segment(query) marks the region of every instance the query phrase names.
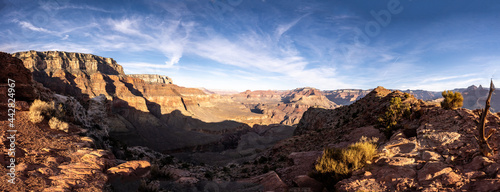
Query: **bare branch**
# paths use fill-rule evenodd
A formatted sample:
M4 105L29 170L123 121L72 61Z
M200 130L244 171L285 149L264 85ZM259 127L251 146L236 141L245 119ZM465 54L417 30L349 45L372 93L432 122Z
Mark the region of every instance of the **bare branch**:
M493 81L491 80L489 93L488 98L487 98L485 107L482 111L480 118L480 121L478 125L479 136L478 140L480 148L480 150L484 156L488 156L492 155L493 151L486 140L493 134L491 130L490 131L486 137L485 132L485 128L487 120L487 116L489 112L490 107L490 102L492 94L495 89L493 83Z

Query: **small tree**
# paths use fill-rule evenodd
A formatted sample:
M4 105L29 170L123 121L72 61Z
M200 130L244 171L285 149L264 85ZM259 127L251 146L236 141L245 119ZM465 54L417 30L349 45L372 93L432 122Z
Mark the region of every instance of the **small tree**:
M441 103L441 107L445 109L450 109L454 110L459 108L463 106L463 98L462 94L458 92L448 91L444 91L443 90L442 95L444 99Z

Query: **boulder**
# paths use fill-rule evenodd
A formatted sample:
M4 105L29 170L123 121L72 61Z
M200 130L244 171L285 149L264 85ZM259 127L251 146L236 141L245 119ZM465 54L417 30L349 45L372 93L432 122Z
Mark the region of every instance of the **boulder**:
M140 179L149 175L150 171L151 165L148 161L139 160L137 161L129 161L125 163L119 165L115 167L110 168L107 170L108 180L116 191L137 191L140 184Z
M249 179L241 180L241 182L246 183L254 183L259 185L262 186L264 192L265 191L283 192L287 191L288 187L274 171L273 171L268 172L268 173L250 178Z
M312 191L310 192L322 192L324 189L325 188L323 184L320 182L306 175L301 175L294 178L293 183L297 186L301 188L308 188Z

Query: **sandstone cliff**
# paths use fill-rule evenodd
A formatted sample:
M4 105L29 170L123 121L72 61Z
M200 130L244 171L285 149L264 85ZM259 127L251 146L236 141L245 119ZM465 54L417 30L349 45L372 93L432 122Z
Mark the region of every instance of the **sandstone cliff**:
M31 74L23 65L22 61L8 54L0 52L0 68L7 72L0 74L1 79L11 78L15 80L15 112L13 116L14 122L4 119L7 115L1 113L0 126L0 136L6 142L0 142L0 150L5 152L10 151L16 154L0 153L0 172L3 176L4 181L0 182L0 191L106 191L113 190L107 178L128 178L127 182L138 182L142 174L134 178L129 176L139 174L136 167L127 167L127 171L109 173L105 171L118 163L106 144L102 141L106 136L104 132L96 128L101 124L101 119L105 117L106 107L101 105L97 107L92 99L87 110L73 98L55 94L44 88L40 84L31 81ZM63 119L69 123L68 132L51 129L47 120L37 123L31 123L29 112L29 103L36 99L55 101L61 107L59 113L65 113ZM15 185L6 181L11 178L7 173L15 173ZM7 99L0 100L0 106L6 106ZM6 81L2 81L0 87L8 87ZM125 166L135 162L128 162ZM14 133L6 130L15 130ZM144 167L147 171L150 167Z
M190 148L198 146L219 146L224 134L243 129L251 128L242 122L252 125L256 123L261 123L267 116L260 114L253 113L240 104L216 95L207 95L202 90L182 87L172 84L168 77L156 75L125 75L121 66L116 63L113 59L87 54L53 51L43 52L30 51L11 54L23 60L25 67L32 71L34 79L58 94L72 96L86 105L91 99L101 95L105 96L110 107L109 117L104 119L110 126L111 134L120 139L132 145L145 145L160 151Z
M20 52L12 54L13 56L18 58L22 60L26 68L32 71L53 71L58 69L62 69L71 72L75 73L84 72L88 75L92 75L92 74L97 72L110 75L124 75L122 66L118 65L115 60L94 55L89 54L68 52L56 51L46 51L42 52L34 51L28 51L24 52Z
M273 90L264 91L260 90L256 91L247 91L230 96L232 100L242 103L253 112L266 115L269 119L263 123L269 124L273 123L276 124L293 125L297 124L305 111L310 107L317 107L331 109L340 106L326 98L319 89L305 87L307 88L298 88L293 90L283 91L271 91Z
M340 105L349 105L362 98L367 94L371 91L370 90L350 89L339 89L341 90L337 90L323 91L323 94L330 100Z
M168 77L163 75L147 74L128 74L127 76L144 80L145 82L154 83L171 84L173 84L172 80Z

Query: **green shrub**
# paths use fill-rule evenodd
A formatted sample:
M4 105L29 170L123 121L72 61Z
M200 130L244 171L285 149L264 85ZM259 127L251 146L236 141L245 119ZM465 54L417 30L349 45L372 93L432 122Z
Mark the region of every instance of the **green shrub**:
M386 136L391 137L392 133L396 128L400 120L404 117L409 118L411 115L411 108L409 104L407 103L402 103L402 101L400 97L393 97L395 98L391 98L390 104L383 116L379 117L378 120L381 127L385 128Z
M30 107L29 112L30 121L34 123L39 123L43 121L45 117L46 117L50 118L53 114L55 112L55 108L53 102L52 103L48 103L40 100L35 100Z
M443 90L442 95L444 99L441 103L441 107L448 110L449 109L455 110L463 106L463 97L461 93L457 92L448 91L444 91Z
M56 117L52 117L49 121L49 125L51 129L55 129L60 130L67 132L68 132L69 128L69 124L63 121L61 121L57 118Z

